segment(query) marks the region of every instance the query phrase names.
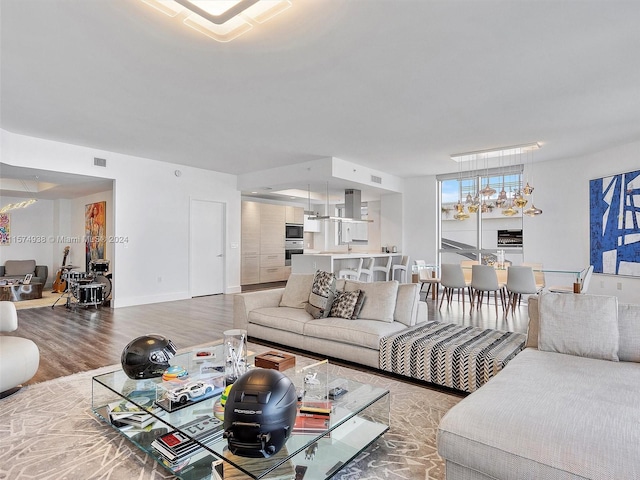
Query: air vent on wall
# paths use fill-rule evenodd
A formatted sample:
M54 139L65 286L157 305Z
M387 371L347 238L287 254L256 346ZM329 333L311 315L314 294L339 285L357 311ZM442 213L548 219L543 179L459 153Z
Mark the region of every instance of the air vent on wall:
M94 166L105 167L106 167L106 159L94 157Z
M379 184L383 183L382 182L382 178L378 176L372 175L371 176L371 182Z

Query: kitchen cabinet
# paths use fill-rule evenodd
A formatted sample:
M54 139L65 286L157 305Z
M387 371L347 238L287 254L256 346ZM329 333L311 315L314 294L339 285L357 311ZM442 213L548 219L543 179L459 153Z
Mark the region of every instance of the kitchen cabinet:
M260 204L260 254L284 254L285 240L285 207L281 205L267 204Z
M304 210L302 207L286 206L285 209L285 222L293 224L304 224Z
M287 280L290 268L285 268L285 254L284 250L285 234L286 206L247 201L243 201L241 207L241 226L242 232L241 249L241 284L246 285ZM290 215L295 215L302 219L304 212L300 206L298 212L291 211Z
M260 283L260 255L242 255L241 260L241 282L243 285L247 285Z
M242 255L260 255L260 230L261 214L260 203L243 201L241 205L241 251Z
M317 220L309 220L309 215L304 215L304 231L307 232L321 232L321 222Z

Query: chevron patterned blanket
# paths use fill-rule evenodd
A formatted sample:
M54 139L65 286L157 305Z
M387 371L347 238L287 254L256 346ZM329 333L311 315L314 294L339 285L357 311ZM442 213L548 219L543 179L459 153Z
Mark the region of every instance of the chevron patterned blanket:
M520 333L499 331L439 322L429 322L409 331L402 332L380 339L379 360L380 369L467 392L473 392L495 375L514 357L524 348L526 336Z

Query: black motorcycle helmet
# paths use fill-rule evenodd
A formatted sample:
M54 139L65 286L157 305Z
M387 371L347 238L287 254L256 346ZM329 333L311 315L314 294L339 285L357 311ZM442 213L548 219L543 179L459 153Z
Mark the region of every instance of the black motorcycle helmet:
M234 382L225 404L224 423L224 436L228 441L228 448L235 455L257 458L263 457L268 458L280 451L291 434L297 414L297 397L295 388L290 379L278 371L272 369L254 368L241 376Z
M152 378L162 376L163 372L170 366L168 362L176 353L176 348L172 341L160 335L154 334L150 334L138 337L130 342L123 350L121 357L121 361L123 369L127 376L132 379L141 379Z

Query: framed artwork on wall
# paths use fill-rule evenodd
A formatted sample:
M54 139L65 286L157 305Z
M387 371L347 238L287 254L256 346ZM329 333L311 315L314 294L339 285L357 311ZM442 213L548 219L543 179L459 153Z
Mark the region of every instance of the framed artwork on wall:
M106 233L106 201L103 201L85 205L85 229L86 271L90 271L90 262L96 260L105 259Z
M590 180L590 261L594 268L594 273L599 273L640 277L640 170Z
M6 213L2 213L0 216L0 245L10 245L11 235L10 236L11 229L10 214Z

